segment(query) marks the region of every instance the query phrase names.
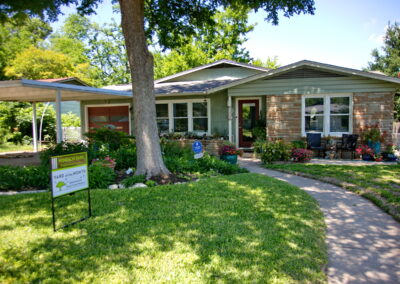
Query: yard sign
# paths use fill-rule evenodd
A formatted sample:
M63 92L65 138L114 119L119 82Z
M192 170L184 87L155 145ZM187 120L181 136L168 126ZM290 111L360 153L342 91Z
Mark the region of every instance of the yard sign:
M192 145L192 149L195 154L194 153L194 158L197 159L202 158L203 156L203 152L202 154L203 147L201 142L199 141L195 141Z
M90 193L88 179L87 152L81 152L77 153L55 156L51 157L51 179L52 201L53 223L54 232L56 231L55 218L54 200L59 197L86 189L88 190L88 204L89 216L72 223L73 224L86 219L91 216L91 210ZM63 226L64 227L71 225L71 224Z

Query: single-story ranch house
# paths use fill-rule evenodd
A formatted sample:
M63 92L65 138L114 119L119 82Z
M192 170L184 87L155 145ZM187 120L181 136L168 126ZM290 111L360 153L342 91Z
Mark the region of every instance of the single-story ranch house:
M228 138L238 146L244 148L251 147L253 140L251 130L256 124L257 120L265 119L268 138L281 138L288 141L298 140L309 132L319 132L326 136L340 136L346 133L359 133L364 125L379 123L382 131L392 132L394 94L400 87L400 79L389 77L379 73L367 72L305 60L281 67L273 70L227 60L221 60L172 75L155 81L157 122L161 133L174 132L191 132L210 135L217 133ZM123 97L113 99L93 101L81 100L81 108L83 132L107 124L115 125L119 129L128 133L132 132L132 103L130 98ZM131 84L108 86L104 89L120 91L131 91Z
M250 148L254 139L251 130L261 120L265 121L267 139L283 139L287 141L299 140L309 132L318 132L325 136L339 137L347 133L359 134L364 126L379 123L381 130L389 134L386 142L390 142L392 135L394 94L400 87L400 79L373 72L367 72L305 60L284 66L273 70L227 60L220 60L215 62L172 75L155 81L155 86L157 121L160 133L177 132L184 133L188 132L229 137L230 141L243 148ZM132 119L132 85L113 85L100 89L87 86L78 80L63 79L54 80L13 80L0 82L0 101L20 101L31 102L33 106L33 133L34 149L37 150L36 102L55 101L57 129L57 141L62 142L61 101L80 101L82 133L106 125L113 125L119 130L133 134Z

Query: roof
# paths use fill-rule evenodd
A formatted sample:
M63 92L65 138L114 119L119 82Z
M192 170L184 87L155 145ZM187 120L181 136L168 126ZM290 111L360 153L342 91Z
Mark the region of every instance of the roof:
M155 81L156 85L158 83L164 82L169 80L196 72L202 70L220 65L224 65L224 64L251 69L265 72L266 71L270 70L270 69L249 64L241 63L230 60L224 59L200 66L181 72L172 75L156 80Z
M78 78L74 77L63 77L61 78L42 79L39 79L35 81L46 82L61 83L70 84L73 82L77 83L80 85L85 86L89 86L88 84Z
M131 92L117 91L90 87L59 83L46 82L34 80L21 79L21 80L0 81L0 101L10 101L33 102L44 102L55 101L57 92L57 90L61 90L62 101L74 101L91 100L112 99L124 97L131 98L132 94Z

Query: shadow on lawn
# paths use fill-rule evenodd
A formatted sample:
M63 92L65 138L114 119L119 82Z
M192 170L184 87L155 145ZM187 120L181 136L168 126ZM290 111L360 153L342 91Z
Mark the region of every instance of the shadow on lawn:
M235 282L268 282L276 278L297 282L319 282L326 259L324 243L322 238L323 220L315 202L303 192L286 184L254 174L243 174L184 185L130 190L112 191L100 190L93 192L93 209L95 217L66 230L52 234L51 227L51 215L45 221L43 217L17 221L21 224L28 225L34 230L43 230L42 235L26 244L24 248L11 246L1 254L7 265L0 269L8 278L20 281L39 282L44 280L61 281L106 281L110 279L130 282L135 281L153 282L158 280L167 281L174 269L178 280L188 280ZM14 209L34 212L50 205L38 197L26 196L15 200ZM24 267L18 267L12 263L21 263ZM2 208L0 214L8 212ZM110 278L114 273L116 278Z

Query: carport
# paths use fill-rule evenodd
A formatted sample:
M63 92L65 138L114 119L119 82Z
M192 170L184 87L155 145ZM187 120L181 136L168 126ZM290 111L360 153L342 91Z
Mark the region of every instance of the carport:
M28 102L32 104L33 113L32 118L32 134L34 151L38 152L38 141L36 107L36 103L41 102L55 102L56 118L56 139L57 143L63 142L62 141L61 101L104 100L114 99L124 97L131 98L133 94L129 91L121 91L81 86L58 83L42 82L34 80L20 79L21 80L0 81L0 101L19 102Z

